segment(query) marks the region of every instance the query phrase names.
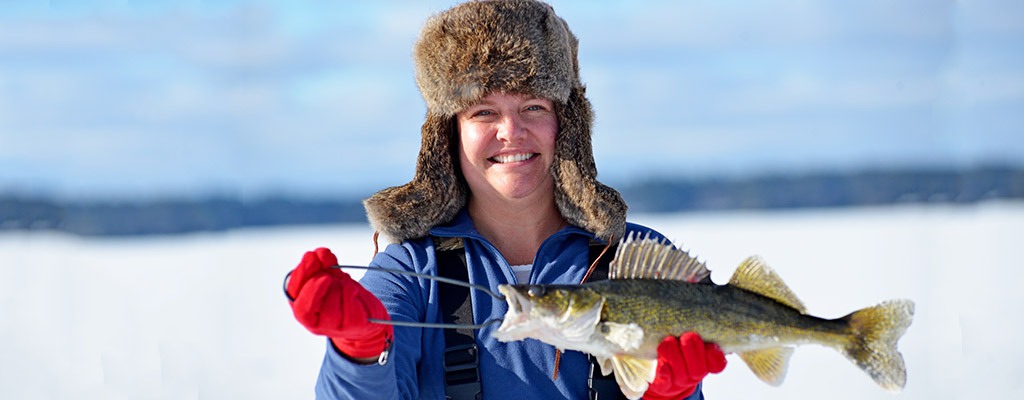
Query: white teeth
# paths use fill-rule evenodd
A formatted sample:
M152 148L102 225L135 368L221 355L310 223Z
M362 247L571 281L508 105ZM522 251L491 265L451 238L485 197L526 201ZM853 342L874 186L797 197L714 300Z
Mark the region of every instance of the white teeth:
M503 163L518 162L528 160L536 155L533 153L520 153L516 154L512 154L502 155L496 156L492 158L493 161L499 163Z

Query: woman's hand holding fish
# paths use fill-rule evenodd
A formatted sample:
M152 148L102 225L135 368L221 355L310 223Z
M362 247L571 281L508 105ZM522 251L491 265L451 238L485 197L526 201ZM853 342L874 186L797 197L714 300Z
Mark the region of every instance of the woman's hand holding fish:
M697 334L693 332L686 332L678 337L670 336L665 338L658 347L658 365L655 379L644 394L643 398L647 400L659 400L680 399L692 394L706 375L723 371L726 365L725 356L719 346L713 343L707 343Z
M294 315L301 324L314 334L328 336L337 348L345 355L358 361L375 360L385 350L394 334L392 326L368 322L369 318L389 320L389 316L381 301L347 274L335 267L338 263L336 256L327 248L319 248L305 254L301 262L290 274L286 289Z

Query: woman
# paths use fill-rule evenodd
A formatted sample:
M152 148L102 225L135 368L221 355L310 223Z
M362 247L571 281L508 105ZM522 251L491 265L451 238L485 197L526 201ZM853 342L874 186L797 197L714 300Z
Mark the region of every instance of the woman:
M530 0L465 2L428 20L414 49L417 83L428 107L415 177L409 184L380 191L365 201L369 221L391 243L370 265L433 274L453 266L437 260L451 247L464 256L463 272L470 282L492 288L509 283L580 283L590 263L589 250L593 243L612 243L630 233L648 233L651 229L625 222L626 205L617 192L597 181L591 146L592 111L578 74L576 37L547 4ZM291 275L286 287L296 318L313 333L331 338L316 388L318 398L390 399L441 398L458 395L445 371L446 332L441 329L397 327L367 322L368 318L442 323L441 304L449 287L435 281L370 270L359 283L332 266L338 263L329 250L321 248L307 254ZM557 361L553 347L534 340L503 343L491 337L494 325L478 330L473 337L481 398L587 399L590 364L585 354L569 351ZM720 350L691 333L668 338L660 345L657 375L644 395L650 399L703 398L698 386L705 375L723 370L726 361ZM478 323L504 315L505 303L473 294L471 316Z

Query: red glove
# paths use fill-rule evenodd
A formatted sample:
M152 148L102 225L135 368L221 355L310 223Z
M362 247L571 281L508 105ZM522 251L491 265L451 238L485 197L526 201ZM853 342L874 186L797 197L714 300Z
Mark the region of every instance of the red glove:
M390 319L381 301L348 275L337 268L331 268L338 265L336 256L325 248L319 248L305 254L301 262L290 274L286 289L293 312L297 320L313 334L328 336L341 353L353 358L373 358L382 353L390 343L393 336L393 326L369 322L367 318Z
M686 332L679 337L669 336L662 341L658 348L658 365L655 378L642 397L647 400L672 400L684 398L691 395L706 375L723 371L726 365L725 355L717 344L704 342L700 336L693 332Z

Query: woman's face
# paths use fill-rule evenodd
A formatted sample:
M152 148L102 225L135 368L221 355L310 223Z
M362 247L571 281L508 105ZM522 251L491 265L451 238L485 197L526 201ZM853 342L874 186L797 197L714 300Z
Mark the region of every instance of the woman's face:
M548 201L553 194L554 184L550 171L553 162L558 124L553 104L550 100L521 94L492 93L479 102L458 113L456 117L460 136L460 158L461 170L475 199L496 197L507 200L534 199Z

